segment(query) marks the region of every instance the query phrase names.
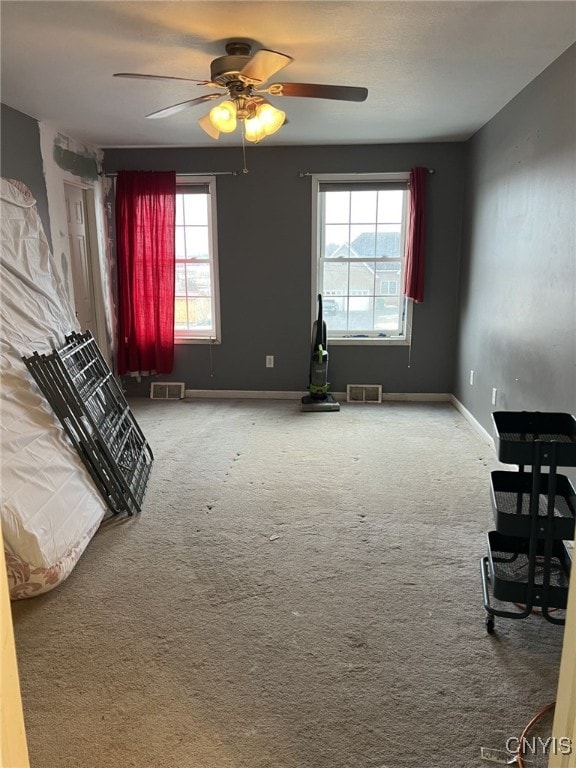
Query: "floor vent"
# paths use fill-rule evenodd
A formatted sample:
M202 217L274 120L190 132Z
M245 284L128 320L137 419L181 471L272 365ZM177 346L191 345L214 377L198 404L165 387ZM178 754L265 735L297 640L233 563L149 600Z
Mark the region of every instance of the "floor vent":
M382 385L372 385L350 384L347 387L347 401L350 402L377 403L382 403Z
M182 382L153 382L151 385L150 394L150 398L154 400L176 400L183 399L185 395L185 384Z

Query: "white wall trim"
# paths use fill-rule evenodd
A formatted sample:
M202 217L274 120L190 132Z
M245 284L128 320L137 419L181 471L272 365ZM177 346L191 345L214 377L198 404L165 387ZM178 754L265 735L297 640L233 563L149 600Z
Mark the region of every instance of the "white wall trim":
M454 395L450 395L449 398L452 404L463 416L487 444L494 450L496 450L493 436L480 424L472 414Z
M302 392L283 391L238 390L213 390L185 389L185 399L272 399L293 400L301 398L303 394Z
M448 393L388 393L382 392L382 401L420 402L450 402L452 395Z
M278 391L244 390L213 390L185 389L185 399L270 399L297 400L307 393L304 391ZM382 393L382 401L427 402L451 402L452 395L448 393ZM345 403L347 397L346 392L333 392L333 396L338 400Z

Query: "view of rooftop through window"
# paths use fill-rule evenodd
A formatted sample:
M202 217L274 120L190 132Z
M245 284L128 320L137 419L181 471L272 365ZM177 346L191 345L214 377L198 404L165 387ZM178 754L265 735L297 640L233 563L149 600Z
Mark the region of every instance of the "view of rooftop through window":
M402 337L405 332L405 299L401 296L407 190L405 184L368 183L348 184L320 184L319 222L320 228L319 289L323 296L325 319L331 336L364 335L379 337Z

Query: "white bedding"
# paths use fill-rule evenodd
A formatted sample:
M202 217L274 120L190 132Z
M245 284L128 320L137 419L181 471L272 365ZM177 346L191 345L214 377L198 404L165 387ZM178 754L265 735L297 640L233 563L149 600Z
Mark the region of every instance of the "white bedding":
M11 598L16 599L36 595L51 589L67 577L98 527L106 511L106 507L81 460L50 407L34 382L21 358L37 351L42 354L63 345L65 335L79 330L74 312L58 276L32 195L24 185L12 180L0 179L0 244L0 371L1 379L0 400L1 518Z

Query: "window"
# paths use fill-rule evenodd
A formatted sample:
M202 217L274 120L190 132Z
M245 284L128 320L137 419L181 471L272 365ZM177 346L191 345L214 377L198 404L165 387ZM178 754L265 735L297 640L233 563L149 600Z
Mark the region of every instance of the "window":
M402 294L409 177L405 174L337 176L315 176L316 246L314 298L321 292L329 339L344 343L409 343L411 311L411 304Z
M197 178L192 181L177 177L175 237L176 253L175 276L175 306L174 335L177 342L219 341L219 310L218 279L215 240L216 223L215 210L215 179Z

